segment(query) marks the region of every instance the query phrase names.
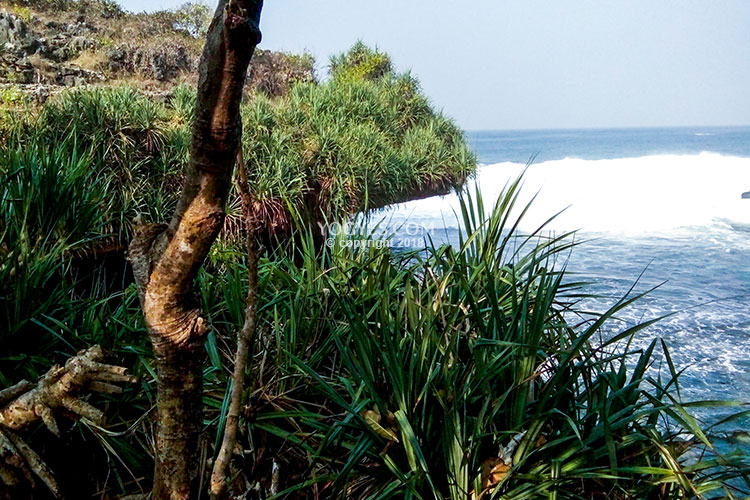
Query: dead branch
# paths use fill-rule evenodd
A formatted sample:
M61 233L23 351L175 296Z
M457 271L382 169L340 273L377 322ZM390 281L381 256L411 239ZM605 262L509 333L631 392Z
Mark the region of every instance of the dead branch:
M222 499L226 492L226 472L235 446L241 408L241 400L245 385L245 371L248 361L251 340L255 327L257 312L258 288L258 250L254 235L250 231L247 236L248 270L249 279L244 324L237 336L237 349L233 377L233 383L229 409L226 416L224 435L221 447L213 467L210 488L211 499L217 500ZM243 156L241 147L238 153L238 171L240 194L242 202L243 212L246 218L250 216L250 196Z
M136 381L135 377L130 376L125 368L102 363L104 354L100 346L93 346L70 358L63 367L55 365L42 377L36 385L23 381L0 392L0 460L0 483L12 490L19 488L25 482L33 486L35 477L41 480L49 489L55 497L59 497L59 488L49 468L33 450L16 432L40 419L53 434L59 436L60 432L53 412L61 409L78 416L87 418L99 424L103 422L104 414L83 399L88 391L118 393L123 390L114 383L128 383Z

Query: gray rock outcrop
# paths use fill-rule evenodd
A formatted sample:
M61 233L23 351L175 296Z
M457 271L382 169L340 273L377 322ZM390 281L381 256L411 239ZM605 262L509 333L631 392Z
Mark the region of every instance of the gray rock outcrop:
M24 84L41 83L73 86L104 79L100 73L71 65L71 60L79 55L82 51L93 49L97 43L93 35L96 31L95 27L81 21L73 23L59 23L51 21L46 23L36 23L43 28L43 33L30 28L26 22L16 15L5 11L0 12L0 82L19 83Z

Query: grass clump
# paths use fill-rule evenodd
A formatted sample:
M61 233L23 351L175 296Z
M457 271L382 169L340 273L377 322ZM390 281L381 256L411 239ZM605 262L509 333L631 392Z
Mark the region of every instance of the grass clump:
M9 84L0 89L0 106L7 109L8 108L12 109L29 103L29 96L21 90L17 85Z
M70 62L83 69L91 71L99 71L105 67L107 61L106 57L103 53L90 50L86 50L77 55L77 57Z
M63 144L51 151L36 144L16 149L0 157L0 213L4 214L0 231L0 327L3 331L2 340L6 352L11 360L14 354L33 357L41 354L45 345L56 344L57 340L41 333L58 319L64 322L78 308L73 304L71 263L74 252L86 246L101 234L103 219L100 206L104 194L91 183L94 174L90 167L91 157L70 155ZM5 385L17 368L27 373L31 365L20 366L12 362L15 369L8 371L8 365L0 365L0 379ZM34 330L38 335L28 335Z

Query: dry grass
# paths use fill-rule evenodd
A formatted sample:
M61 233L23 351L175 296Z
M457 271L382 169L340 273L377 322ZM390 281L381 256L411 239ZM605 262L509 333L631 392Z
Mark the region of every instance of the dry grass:
M38 54L35 54L29 57L29 60L36 72L36 76L38 83L54 82L56 77L56 72L54 66L48 61Z
M88 50L82 52L74 59L69 62L83 69L93 71L101 71L104 67L107 60L106 55L101 52Z

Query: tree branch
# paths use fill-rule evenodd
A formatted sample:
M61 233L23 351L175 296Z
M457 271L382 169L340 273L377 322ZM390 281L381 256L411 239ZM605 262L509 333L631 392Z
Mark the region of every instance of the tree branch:
M259 22L262 0L221 0L209 29L199 69L199 82L192 136L190 159L180 199L170 224L159 234L139 234L130 247L148 258L132 264L142 267L136 271L146 322L156 342L165 342L178 346L188 345L192 337L202 337L207 331L206 323L192 298L192 283L222 227L235 159L242 132L240 106L248 66L256 45L260 40Z
M225 496L227 486L226 481L227 470L236 442L236 438L241 410L241 402L244 389L245 369L247 365L250 348L250 344L255 327L257 312L258 290L258 248L254 233L248 232L247 237L248 277L248 289L246 301L245 318L243 326L237 336L237 348L233 376L233 383L229 408L226 416L224 436L221 447L213 467L210 488L210 495L213 500L219 500ZM238 172L240 193L243 211L246 219L250 216L250 197L242 150L238 151Z

